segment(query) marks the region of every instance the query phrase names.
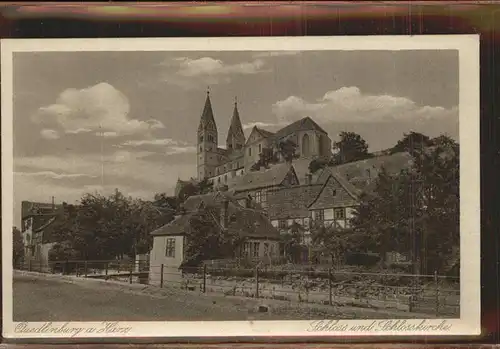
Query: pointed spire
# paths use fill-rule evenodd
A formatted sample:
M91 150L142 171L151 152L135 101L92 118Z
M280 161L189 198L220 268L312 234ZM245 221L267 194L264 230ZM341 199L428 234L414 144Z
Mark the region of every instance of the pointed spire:
M243 145L245 142L243 129L239 114L237 102L237 98L235 95L235 99L233 113L230 125L228 132L227 141L227 146L229 149L230 145L234 148L236 144Z
M214 118L211 102L210 97L210 92L208 87L207 90L207 94L205 103L203 111L201 116L199 128L200 129L203 127L208 127L209 125L213 125L213 128L216 129L216 124Z

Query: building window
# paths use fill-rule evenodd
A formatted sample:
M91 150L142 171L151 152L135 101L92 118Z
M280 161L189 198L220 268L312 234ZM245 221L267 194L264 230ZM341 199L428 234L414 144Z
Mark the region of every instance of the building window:
M254 242L253 245L253 257L259 257L259 253L260 243L258 242Z
M346 215L345 210L345 208L336 208L334 211L334 215L335 219L345 219Z
M320 222L324 221L324 210L315 210L314 213L314 220L320 221Z
M264 256L269 256L269 243L264 243Z
M261 201L261 192L259 191L260 192L256 192L255 195L255 201L258 203L262 202Z
M166 257L169 257L174 258L175 256L175 238L168 238L166 241L166 254L165 252Z
M250 257L251 244L249 242L245 242L244 244L244 248L243 252L244 256L248 257L249 255Z
M262 151L262 146L263 145L259 144L259 155Z
M227 184L227 175L228 174L224 175L224 180Z
M214 139L213 135L208 135L207 138L209 142L213 142L214 140Z
M251 147L249 147L248 150L248 155L251 156L252 156Z
M200 146L199 151L202 152L203 150L202 146Z
M285 220L279 220L279 228L282 229L286 229L287 227L287 221Z
M265 191L264 190L261 194L261 201L262 203L266 203L267 201L267 192Z
M218 181L219 184L221 182L221 178L219 176Z
M203 136L204 135L200 136L200 142L203 142L204 138Z

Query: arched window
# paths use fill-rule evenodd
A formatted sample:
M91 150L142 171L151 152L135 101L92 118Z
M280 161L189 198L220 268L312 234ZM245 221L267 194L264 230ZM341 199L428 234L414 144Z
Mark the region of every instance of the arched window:
M307 134L305 134L302 139L302 155L305 156L309 156L310 154L310 142L309 135Z

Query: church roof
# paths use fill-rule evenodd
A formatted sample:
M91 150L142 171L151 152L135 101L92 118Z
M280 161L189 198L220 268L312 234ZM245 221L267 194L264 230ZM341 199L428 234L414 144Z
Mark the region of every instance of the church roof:
M214 117L209 93L207 92L206 100L200 121L199 128L200 129L205 126L212 125L215 130L217 129Z
M305 117L291 124L290 124L279 130L274 134L273 138L277 141L284 137L292 133L300 131L309 130L315 130L327 134L327 132L323 129L314 121L309 117Z

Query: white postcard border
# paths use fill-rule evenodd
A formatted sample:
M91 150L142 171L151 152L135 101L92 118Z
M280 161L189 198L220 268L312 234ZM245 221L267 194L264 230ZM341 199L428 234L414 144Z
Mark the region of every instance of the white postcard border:
M1 39L2 153L2 174L3 262L3 336L7 338L61 338L130 337L182 337L329 336L442 336L480 335L481 331L480 320L480 206L479 115L479 35L423 35L419 36L358 36L330 37L269 37L219 38L162 38L76 39ZM460 166L461 184L460 188L461 274L460 319L414 319L404 320L404 326L388 327L387 322L396 320L325 320L320 327L315 321L252 321L120 322L115 325L129 330L122 333L109 333L102 329L107 325L101 322L87 322L17 323L13 322L12 289L12 237L11 230L13 225L13 99L13 52L108 51L271 51L290 50L297 51L320 50L444 50L459 50L459 74L460 97L459 108ZM75 330L71 332L42 331L41 326L48 326ZM361 332L353 329L353 325L371 325L370 330ZM18 331L27 325L32 331Z

